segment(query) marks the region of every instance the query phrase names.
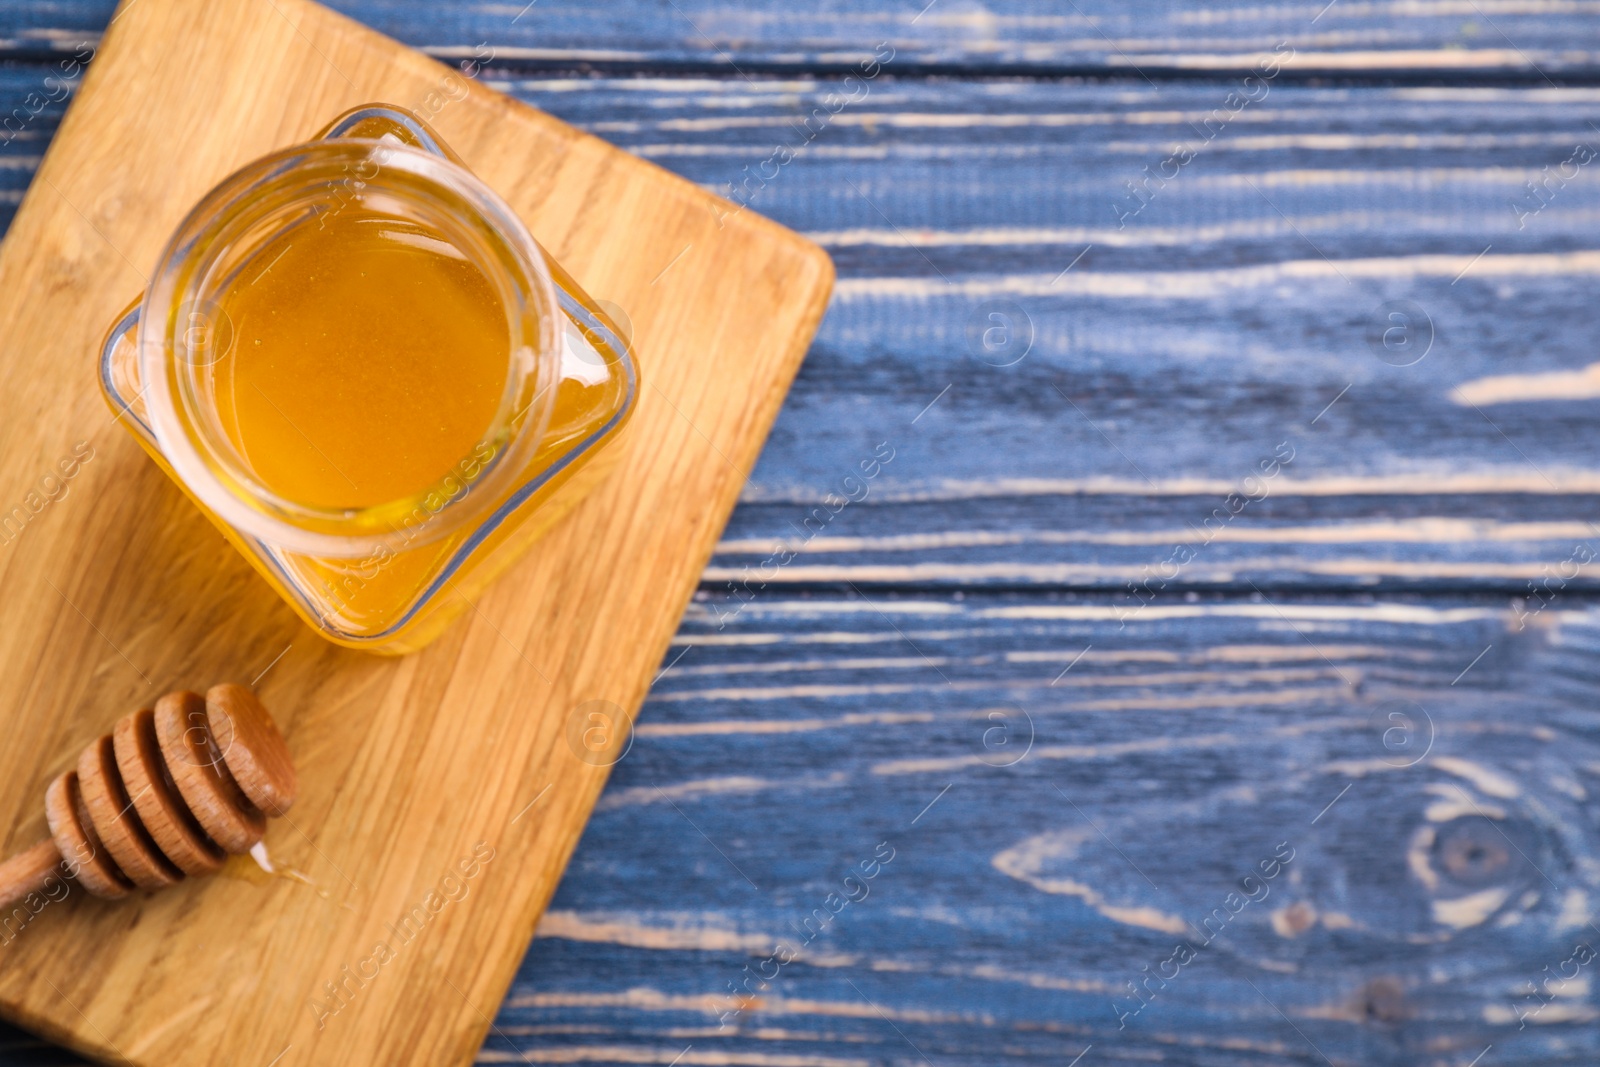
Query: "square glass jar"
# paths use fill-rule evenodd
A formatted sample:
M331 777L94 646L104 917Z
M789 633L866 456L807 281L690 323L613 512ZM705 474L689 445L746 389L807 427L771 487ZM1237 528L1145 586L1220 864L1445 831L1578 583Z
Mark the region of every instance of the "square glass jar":
M499 574L608 474L620 456L617 441L637 402L638 371L629 339L604 310L543 252L511 209L469 171L422 120L400 108L371 104L340 116L311 142L275 153L240 170L207 195L175 232L144 295L117 317L101 346L99 379L105 399L121 423L297 613L322 636L341 645L390 654L413 651L434 638ZM456 232L502 289L512 326L506 402L471 454L426 491L376 507L309 507L275 497L216 433L192 380L230 356L236 337L217 296L264 266L254 254L274 238L358 204Z

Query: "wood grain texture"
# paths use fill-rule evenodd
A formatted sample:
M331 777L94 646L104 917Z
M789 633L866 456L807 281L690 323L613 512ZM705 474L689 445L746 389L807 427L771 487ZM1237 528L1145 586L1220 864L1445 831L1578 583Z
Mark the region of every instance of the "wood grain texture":
M1585 169L1530 216L1527 183L1600 138L1586 123L1595 90L1278 88L1243 112L1120 229L1114 211L1131 203L1127 187L1228 96L1225 85L1079 86L878 80L750 200L753 207L822 243L842 272L829 314L706 578L719 589L765 561L780 537L796 545L798 557L766 579L790 587L1124 589L1166 558L1281 441L1302 446L1268 490L1171 580L1177 586L1384 590L1492 589L1521 597L1593 540L1600 442L1588 429L1600 328L1584 309L1599 260L1600 188ZM800 142L794 124L840 87L838 78L768 80L508 78L490 72L492 84L724 193L778 146ZM795 530L875 447L915 420L935 429L883 470L849 527ZM1371 342L1390 300L1409 300L1428 315L1433 347L1414 367L1391 366ZM972 335L994 309L1020 312L1032 344L1015 366L994 367ZM6 181L26 182L26 147L20 139ZM1595 568L1566 574L1570 588L1595 588Z
M720 74L847 69L882 40L890 43L903 65L917 73L1071 75L1076 74L1189 75L1248 70L1259 53L1290 40L1300 53L1299 74L1403 79L1471 76L1543 84L1544 76L1592 78L1600 71L1600 50L1588 24L1596 12L1587 2L1537 3L1511 1L1330 3L1325 0L1269 5L1240 2L1196 5L1167 0L1083 0L1067 5L1041 0L921 0L917 2L822 0L799 4L720 0L642 0L602 5L542 0L532 11L517 3L470 2L439 5L422 0L340 0L336 8L445 59L468 57L483 44L518 66L566 69L697 71ZM71 50L68 45L103 28L114 5L106 0L22 0L0 17L0 49L32 58Z
M1529 995L1593 933L1596 624L1591 566L1561 570L1595 534L1593 400L1572 391L1482 406L1494 425L1448 395L1474 379L1581 372L1597 358L1584 260L1554 258L1550 275L1477 274L1499 255L1567 257L1599 248L1590 168L1519 229L1512 198L1594 133L1591 91L1551 91L1522 59L1560 80L1592 78L1593 10L1581 4L1352 4L1285 6L1079 3L1158 85L1128 71L1070 5L848 4L425 5L363 1L344 10L442 56L499 45L488 81L716 191L768 157L841 81L842 68L887 38L898 53L865 102L845 108L753 205L827 246L845 280L615 772L481 1053L479 1061L772 1066L1053 1064L1163 1063L1199 1067L1481 1067L1595 1063L1593 979ZM1240 86L1214 57L1257 54L1280 40L1338 57L1353 81L1456 81L1430 89L1294 87L1294 68L1119 231L1109 204ZM1297 858L1150 1006L1119 1029L1113 1003L1172 954L1171 919L1202 925L1248 869L1286 840ZM1136 611L1123 584L1160 564L1285 427L1309 447L1148 606ZM1436 349L1410 369L1378 362L1365 335L1381 295L1442 306ZM14 6L11 55L61 56L110 17L108 5ZM970 350L966 322L989 299L1015 301L1041 323L1031 354L1010 368L989 367ZM898 855L765 989L729 997L783 943L799 945L844 878L888 839ZM898 450L870 488L809 536L804 524L881 440ZM67 1054L20 1034L0 1038L4 1067L68 1063ZM0 154L0 189L22 190L47 132ZM1103 274L1131 292L1037 292L1093 242L1068 276ZM1013 73L1062 74L1076 65L1111 84L1004 82ZM15 108L43 68L0 69ZM1397 273L1418 254L1455 260L1450 276ZM803 551L746 587L780 537ZM1310 245L1340 264L1379 263L1346 287ZM625 78L528 76L590 64ZM1031 712L1036 747L1007 768L1022 726ZM1183 55L1188 68L1145 66L1155 53ZM1182 289L1214 274L1229 283L1205 295Z
M1527 987L1596 939L1595 705L1600 615L1578 603L1522 630L1499 598L1204 598L1161 605L1122 625L1106 597L974 594L698 600L673 645L676 662L655 686L632 749L616 770L479 1062L666 1062L692 1044L682 1063L1065 1064L1092 1044L1083 1064L1465 1066L1490 1043L1495 1064L1593 1063L1598 1053L1593 990L1575 983L1537 1015ZM1124 1029L1113 1007L1135 1004L1124 985L1158 969L1180 938L1199 943L1208 917L1284 841L1295 856ZM897 856L823 926L813 916L884 840ZM799 951L793 963L764 963L783 944ZM729 991L760 972L743 1004Z
M762 579L797 586L1123 588L1166 559L1282 441L1295 459L1171 581L1183 587L1490 588L1520 595L1591 540L1600 458L1590 426L1598 332L1586 310L1600 189L1584 175L1534 201L1526 184L1599 138L1583 118L1592 90L1276 88L1202 144L1193 129L1227 98L1230 87L882 82L837 115L750 202L826 246L842 279L818 340L707 578L719 588L760 566L782 539L799 557ZM821 78L763 82L508 80L508 88L714 189L741 182L748 167L801 138L793 125L841 84ZM871 486L848 530L807 518L881 440L900 447L913 423L919 432ZM1395 300L1416 309L1430 349L1411 367L1373 342ZM1187 141L1196 156L1137 210L1127 186ZM1012 351L990 355L973 335L997 310L1015 318ZM1565 580L1592 589L1595 571L1580 565Z
M0 912L9 911L19 904L28 906L27 897L31 894L39 897L41 888L50 881L52 874L60 881L66 877L58 847L52 838L46 838L31 847L6 858L0 865ZM8 936L13 932L7 928Z
M0 251L0 330L9 380L0 426L0 499L23 502L46 475L49 500L4 547L0 565L0 692L8 743L0 751L0 847L29 843L42 829L38 797L85 742L167 685L252 678L280 720L301 776L300 800L265 838L278 878L246 877L254 866L119 906L78 899L49 906L8 943L0 980L0 1011L27 1027L104 1059L141 1064L454 1063L470 1061L606 775L604 763L568 741L568 719L600 705L619 721L633 714L822 312L832 268L816 248L750 212L719 220L707 194L323 9L297 0L135 0L116 19ZM133 292L183 211L231 168L304 137L344 109L375 98L419 109L583 285L624 308L642 356L645 385L622 469L527 560L477 601L464 621L423 653L391 662L337 649L308 634L110 418L96 392L93 356L100 331Z

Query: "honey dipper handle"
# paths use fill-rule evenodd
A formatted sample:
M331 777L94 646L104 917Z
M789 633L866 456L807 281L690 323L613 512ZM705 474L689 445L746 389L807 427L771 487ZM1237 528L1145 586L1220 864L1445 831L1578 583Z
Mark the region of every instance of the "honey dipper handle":
M48 838L0 863L0 919L4 918L4 913L33 893L44 889L51 876L61 874L62 858L53 840Z

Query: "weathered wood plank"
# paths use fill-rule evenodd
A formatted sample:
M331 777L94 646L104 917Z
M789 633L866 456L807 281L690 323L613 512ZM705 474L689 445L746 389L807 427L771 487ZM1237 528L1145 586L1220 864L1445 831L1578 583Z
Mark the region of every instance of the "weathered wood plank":
M736 72L847 69L882 41L893 49L899 66L927 73L1115 74L1133 77L1241 71L1285 40L1297 50L1297 75L1512 78L1542 82L1544 76L1592 78L1600 71L1600 48L1591 27L1598 8L1589 0L1531 3L1515 0L1352 3L1212 4L1086 0L1066 5L1035 0L884 0L780 4L702 0L637 0L600 6L555 0L433 4L418 0L340 0L330 5L396 38L452 60L491 46L503 61L529 67ZM102 30L114 6L111 0L23 0L0 11L0 54L36 57L54 53Z
M265 839L280 870L305 873L260 890L223 877L119 909L60 906L17 936L0 971L0 1015L94 1056L147 1067L196 1067L214 1062L455 1066L472 1060L490 1021L476 1005L501 999L605 780L602 772L573 758L561 738L569 715L595 703L634 715L824 311L834 268L816 246L754 214L720 223L714 198L658 168L479 86L446 85L440 64L306 0L129 0L86 78L0 251L0 491L12 502L0 589L0 797L8 852L39 838L41 792L76 744L166 688L211 676L251 682L267 657L281 657L261 691L289 740L304 789L295 810L306 834L286 821ZM582 281L623 300L651 352L648 398L641 393L615 473L481 597L464 570L439 573L466 616L427 650L383 661L306 635L281 598L253 582L248 568L106 412L90 355L122 307L188 208L227 173L369 100L400 100L428 112L441 135ZM328 978L370 965L358 1006L328 994ZM51 459L64 439L91 469L68 488ZM426 897L417 925L402 936L389 928ZM493 547L499 518L483 520L477 536ZM506 875L476 877L498 854ZM375 956L395 977L372 982ZM429 636L400 630L401 650ZM408 947L427 925L426 947Z
M1550 609L1522 631L1500 602L1480 599L1210 598L1121 618L1106 598L974 596L702 599L691 609L652 697L479 1061L720 1064L1065 1063L1091 1045L1098 1062L1203 1065L1464 1065L1492 1042L1496 1064L1592 1063L1600 1043L1593 990L1583 980L1527 991L1600 936L1588 924L1600 887L1590 796L1600 783L1600 742L1593 725L1600 612ZM1196 951L1139 1010L1125 984L1158 970L1182 942ZM23 1046L7 1066L68 1061Z
M1232 86L1116 87L917 84L879 79L755 196L753 207L824 239L844 285L649 705L480 1059L485 1062L952 1063L1095 1063L1436 1065L1546 1064L1595 1062L1595 993L1583 979L1527 995L1584 942L1595 891L1595 617L1575 594L1595 569L1572 565L1600 490L1589 410L1595 327L1587 307L1600 207L1587 165L1534 216L1512 210L1525 183L1600 138L1585 122L1593 92L1293 89L1275 81L1119 230L1112 204L1223 104ZM521 7L346 6L357 17L451 57L494 41L505 64L678 66L845 64L880 39L897 44L891 71L1060 69L1095 32L1005 21L921 8L776 9L735 21L684 1L691 28L668 5L584 12L541 1L503 37L479 32ZM1310 38L1291 32L1321 5L1230 14L1080 4L1133 56L1176 38L1193 67L1288 40L1393 74L1396 65L1527 75L1497 29L1553 75L1593 69L1586 6L1485 4L1333 5ZM719 191L767 158L842 79L515 79L502 68L495 84ZM1112 1001L1173 954L1172 918L1198 925L1280 840L1298 850L1283 875L1120 1031ZM1171 558L1172 549L1286 433L1307 447L1154 598L1052 594L1049 589L1117 589ZM897 857L752 1001L730 1002L728 988L769 956L884 839ZM1411 368L1380 363L1366 340L1381 299L1420 303L1435 321L1435 348ZM1034 321L1034 348L1013 367L990 367L968 346L967 325L988 301L1012 301ZM11 6L3 34L42 55L98 30L89 5ZM0 152L0 198L23 189L59 110ZM859 502L806 520L883 441L896 450ZM8 1033L0 1064L70 1063L69 1056ZM0 99L14 109L44 67L0 68ZM989 719L1001 707L1028 710L1036 747L1008 768L1018 718ZM1382 599L1295 597L1283 587L1373 587ZM1494 597L1398 598L1397 588L1492 590ZM759 570L779 537L801 552L772 574ZM783 585L866 589L867 596L793 596ZM1209 594L1249 582L1268 592L1258 603ZM1476 380L1487 421L1450 392ZM1435 747L1409 763L1430 721ZM902 600L885 588L945 586Z
M1599 890L1591 798L1600 770L1593 719L1600 614L1551 610L1522 632L1499 601L1201 600L1120 620L1105 598L956 597L703 600L690 613L654 695L480 1058L484 1062L655 1062L740 1063L958 1063L1066 1063L1092 1043L1097 1061L1202 1064L1466 1064L1493 1042L1495 1064L1588 1063L1598 1054L1593 990L1575 980L1540 1011L1526 988L1600 935L1588 924ZM883 840L896 856L808 942L805 924ZM1119 1030L1118 1013L1137 1007L1125 984L1157 969L1186 940L1198 954ZM1284 843L1294 856L1271 880L1257 866ZM1254 867L1256 903L1228 901ZM768 980L733 1000L748 967ZM799 955L785 966L762 962L785 944Z
M1218 86L1119 87L873 82L765 184L740 185L778 146L801 143L801 122L840 83L828 78L746 82L709 79L497 79L494 84L726 193L826 243L842 272L833 307L707 580L720 584L766 562L780 538L798 555L763 580L804 585L1126 588L1203 528L1213 537L1167 579L1171 587L1214 588L1247 580L1266 586L1401 589L1490 588L1527 596L1529 581L1593 585L1591 518L1600 481L1600 440L1588 432L1600 335L1585 295L1600 267L1600 190L1585 164L1560 177L1576 146L1600 145L1584 116L1596 90L1278 89L1231 118L1168 183L1127 188L1203 125L1228 95ZM52 103L0 153L0 197L18 199L61 108ZM1415 336L1433 341L1420 363L1378 344L1395 308L1427 316ZM1230 518L1225 499L1283 445L1295 458L1247 487L1259 497ZM37 68L0 70L0 98L16 106L39 87ZM1009 316L1028 352L984 349L991 313ZM883 442L896 456L870 484L843 482ZM843 517L815 513L827 493L867 495Z
M74 60L62 59L46 64L0 65L0 235L8 228L82 75L81 67L69 76ZM59 66L62 62L70 64L65 71Z
M1202 527L1212 539L1167 577L1174 586L1479 587L1526 594L1528 581L1589 582L1600 442L1588 431L1598 333L1584 295L1600 262L1600 191L1583 164L1531 194L1526 186L1600 140L1583 116L1594 91L1276 89L1199 140L1228 94L1219 86L1118 87L879 82L832 118L769 180L744 183L779 146L803 143L798 121L840 84L835 78L778 82L522 79L500 86L741 200L823 241L841 267L833 306L708 578L722 583L771 558L779 541L798 558L760 576L776 583L1107 588L1139 580ZM1182 143L1195 152L1174 178L1130 188ZM896 456L868 486L858 470L882 443ZM827 493L866 497L838 519L817 510ZM1010 317L1012 345L985 350L994 314ZM1237 487L1264 498L1214 518ZM1416 318L1411 335L1386 316L1397 311Z

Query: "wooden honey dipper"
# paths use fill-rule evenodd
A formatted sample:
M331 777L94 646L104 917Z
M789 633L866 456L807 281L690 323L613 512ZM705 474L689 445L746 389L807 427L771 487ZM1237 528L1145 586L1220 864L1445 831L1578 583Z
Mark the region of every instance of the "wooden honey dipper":
M75 767L52 780L45 793L45 810L51 836L0 864L0 911L44 888L59 871L71 876L92 896L117 899L136 889L158 890L190 876L215 873L228 855L248 852L263 837L266 816L284 815L295 799L298 782L287 747L269 713L249 689L233 683L211 687L204 697L189 691L169 692L150 707L123 717L111 732L85 748Z

